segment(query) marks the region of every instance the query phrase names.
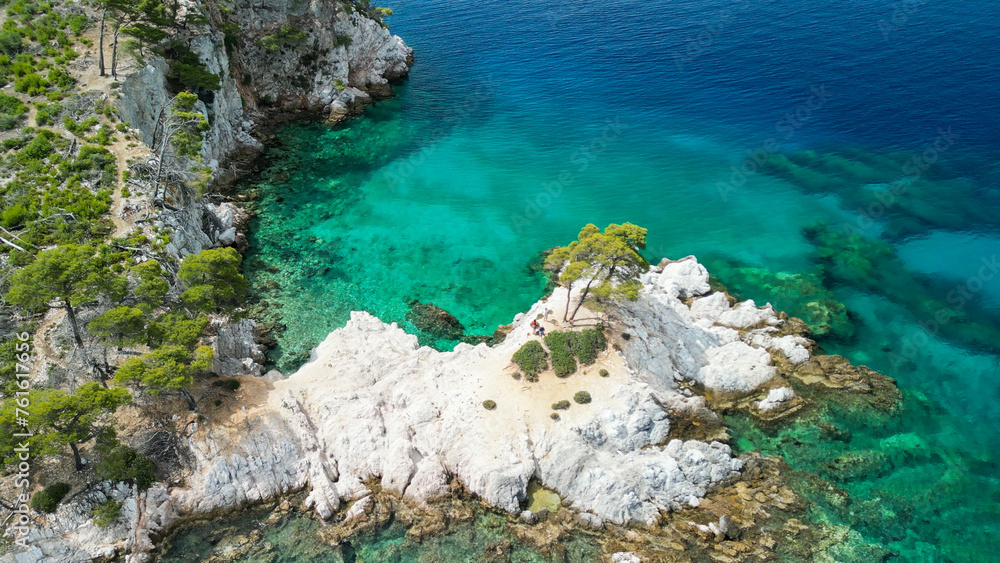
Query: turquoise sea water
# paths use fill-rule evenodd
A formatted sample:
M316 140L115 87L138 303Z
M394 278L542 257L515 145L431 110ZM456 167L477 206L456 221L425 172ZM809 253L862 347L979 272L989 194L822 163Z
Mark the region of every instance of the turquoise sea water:
M994 95L1000 70L996 5L985 1L851 2L582 1L545 3L403 0L393 3L392 29L416 49L416 65L395 99L371 107L364 117L342 126L294 125L279 132L260 176L247 187L259 193L259 216L253 224L246 271L273 318L286 326L272 358L289 373L329 331L343 325L351 310L363 309L417 332L405 318L410 299L432 302L454 314L473 333L488 334L543 295L545 281L531 266L539 251L570 241L583 224L631 221L649 228L649 259L695 254L740 296L768 302L811 321L824 348L896 378L906 397L901 415L888 423L830 410L822 418L847 432L835 441L817 432L814 419L770 435L739 419L730 420L737 448L784 455L792 466L828 477L852 496L848 506L816 505L815 517L847 525L905 561L996 561L993 545L1000 541L1000 436L1000 275L993 271L1000 248L1000 99ZM864 460L862 472L840 471L844 457ZM444 348L453 345L420 333L421 341Z

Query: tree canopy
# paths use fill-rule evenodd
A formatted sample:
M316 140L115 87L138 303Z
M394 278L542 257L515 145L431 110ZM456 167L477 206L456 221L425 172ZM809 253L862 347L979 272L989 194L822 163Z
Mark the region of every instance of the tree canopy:
M181 346L167 345L139 357L127 359L119 366L114 379L119 384L136 384L152 395L168 392L178 392L183 396L192 410L196 409L196 403L187 388L193 383L195 374L210 371L213 357L212 349L208 346L200 346L193 353Z
M111 425L110 415L120 407L131 402L131 396L125 388L108 389L93 381L80 386L74 394L56 389L43 389L32 391L25 402L24 397L8 399L0 410L0 445L3 449L4 458L9 464L15 457L14 449L21 438L13 437L17 433L24 433L26 427L19 423L19 419L26 419L27 427L36 433L28 440L32 451L40 455L51 455L61 453L67 445L73 449L77 470L82 470L82 461L77 446L97 436ZM29 409L24 409L22 405L31 405ZM30 414L23 417L25 410Z
M90 321L87 329L93 334L105 338L118 345L133 345L143 342L145 334L146 322L146 313L139 309L125 305L120 305L112 308Z
M556 281L568 290L566 310L563 321L571 321L588 297L604 300L611 300L623 298L633 300L637 298L641 283L637 278L648 269L648 263L638 251L645 248L646 229L630 223L609 225L603 232L593 224L586 225L580 232L577 239L566 246L554 249L546 260L546 268L556 273ZM582 283L583 287L577 304L570 315L572 289Z
M242 258L234 248L222 248L206 250L198 254L186 256L183 261L178 273L178 279L185 290L181 295L182 302L192 310L208 312L237 303L246 293L249 284L239 271Z
M119 299L128 287L125 278L112 272L106 259L97 255L93 246L69 244L39 252L35 260L13 275L7 298L8 302L35 311L51 306L63 307L67 312L77 345L82 346L82 339L76 319L75 308L96 301L102 294Z

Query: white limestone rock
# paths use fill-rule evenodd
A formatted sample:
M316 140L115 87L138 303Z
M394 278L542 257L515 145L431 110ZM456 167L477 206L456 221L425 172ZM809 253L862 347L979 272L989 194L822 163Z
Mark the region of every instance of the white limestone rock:
M771 364L771 357L766 350L754 347L742 342L731 342L722 346L706 350L706 359L708 363L699 370L697 380L708 388L726 391L746 392L751 391L776 376L776 370Z
M773 311L744 304L731 309L724 298L708 294L707 271L692 258L645 275L646 285L637 301L623 304L614 315L614 330L630 334L620 353L608 350L597 361L615 371L611 377L580 373L572 381L592 394L591 404L575 404L556 421L550 419L552 397L563 398L562 381L548 374L531 386L511 378L510 356L531 338L528 323L546 310L563 310L567 293L561 288L517 318L507 340L493 347L460 345L450 353L419 346L416 337L363 312L354 312L346 326L331 333L312 353L310 362L286 379L273 378L268 395L227 423L206 425L188 439L192 470L181 486L156 485L141 496L130 493L123 524L131 529L127 546L117 536L82 526L90 516L80 508L70 517L62 506L58 517L33 531L34 551L16 552L28 561L71 560L74 553L101 554L111 547L132 552L133 561L145 561L152 544L150 537L170 527L179 517L220 512L306 489L306 504L326 519L347 503L349 517L358 517L372 499L365 483L372 479L418 504L450 495L448 483L452 475L485 501L526 521L544 516L524 514L520 507L532 478L554 491L593 528L605 523L654 525L665 511L698 506L710 488L736 475L742 466L725 443L669 439L670 412L694 412L705 408L703 398L684 396L676 381L694 382L716 390L748 393L775 375L767 347L797 351L802 342L770 336ZM733 311L731 322L755 327L742 332L715 323ZM487 398L497 402L495 411L481 408ZM688 308L681 296L701 296ZM15 561L9 553L0 562Z
M794 398L795 394L794 390L788 387L781 387L770 390L766 398L760 401L757 405L758 409L762 411L770 411L778 408Z

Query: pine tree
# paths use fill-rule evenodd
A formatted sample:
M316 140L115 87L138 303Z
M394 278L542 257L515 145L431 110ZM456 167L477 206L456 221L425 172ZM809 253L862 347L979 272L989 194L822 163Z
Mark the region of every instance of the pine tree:
M610 300L622 298L633 300L637 298L641 284L637 278L648 269L648 263L638 251L645 248L646 229L630 223L609 225L603 233L594 224L589 224L582 229L577 240L564 247L555 248L546 260L546 268L557 273L556 281L568 290L564 321L572 321L580 308L588 297L597 297L603 300ZM578 302L572 313L569 312L573 288L584 283Z

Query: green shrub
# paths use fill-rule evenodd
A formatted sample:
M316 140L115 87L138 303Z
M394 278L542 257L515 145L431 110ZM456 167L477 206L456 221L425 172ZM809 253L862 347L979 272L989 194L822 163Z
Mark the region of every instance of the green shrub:
M588 391L578 391L574 396L574 401L579 404L587 404L591 402L592 398Z
M23 104L19 98L4 94L0 94L0 130L7 131L19 127L25 118L25 115L28 111L28 107Z
M524 375L524 379L529 382L533 383L538 381L539 377L537 373L535 374L527 373L525 374Z
M229 391L234 392L241 387L241 382L237 379L232 378L221 381L221 387Z
M24 205L17 203L3 210L0 214L0 224L7 229L14 229L20 226L25 221L29 214L28 210Z
M10 30L0 33L0 52L10 57L13 57L22 51L24 46L20 33L13 30Z
M571 333L574 334L570 341L570 347L582 365L589 365L595 362L599 354L605 350L607 346L607 341L602 331L597 328Z
M555 421L559 421L561 418L559 414L554 412L550 414L550 418Z
M34 72L30 72L15 80L14 90L20 93L24 93L32 96L44 94L47 90L49 85L42 76Z
M47 76L47 81L51 84L65 91L73 87L77 80L63 70L57 68L50 71Z
M70 29L75 35L79 36L86 30L89 25L89 20L87 16L82 14L70 17L67 21Z
M214 401L214 405L217 407L221 406L223 403L223 401L219 399L217 399Z
M95 465L95 474L99 479L130 483L135 484L138 490L143 491L147 489L156 481L154 464L151 460L132 448L120 443L113 443L102 448L102 460Z
M103 503L94 506L91 512L94 522L98 527L106 528L116 523L119 519L121 515L121 504L110 498Z
M547 368L546 353L539 341L531 340L523 345L513 356L512 359L526 375L535 375Z
M552 404L552 410L565 410L569 409L571 405L570 401L566 400L561 400Z
M517 380L521 380L522 378L522 374L519 372L514 372L512 375L513 379Z
M492 400L485 400L482 404L485 409L490 411L494 410L497 406L496 402Z
M58 103L36 103L36 123L41 126L46 125L54 125L58 116L60 115L63 110L63 106Z
M221 77L208 71L207 67L193 51L185 44L178 42L173 42L168 49L168 55L173 61L170 65L167 76L186 86L196 89L217 90L221 87Z
M600 368L599 375L602 377L607 377L610 375L608 370L602 368L601 370Z
M545 337L545 342L549 349L551 354L553 368L557 377L566 377L577 371L577 364L572 351L570 347L570 343L575 333L563 331L549 333Z
M59 504L70 491L70 485L60 482L52 485L33 495L30 501L30 505L32 509L39 512L50 513L54 512Z
M260 45L268 51L275 52L286 46L297 46L302 44L306 41L308 37L306 33L291 25L283 25L277 34L265 36L260 41Z

